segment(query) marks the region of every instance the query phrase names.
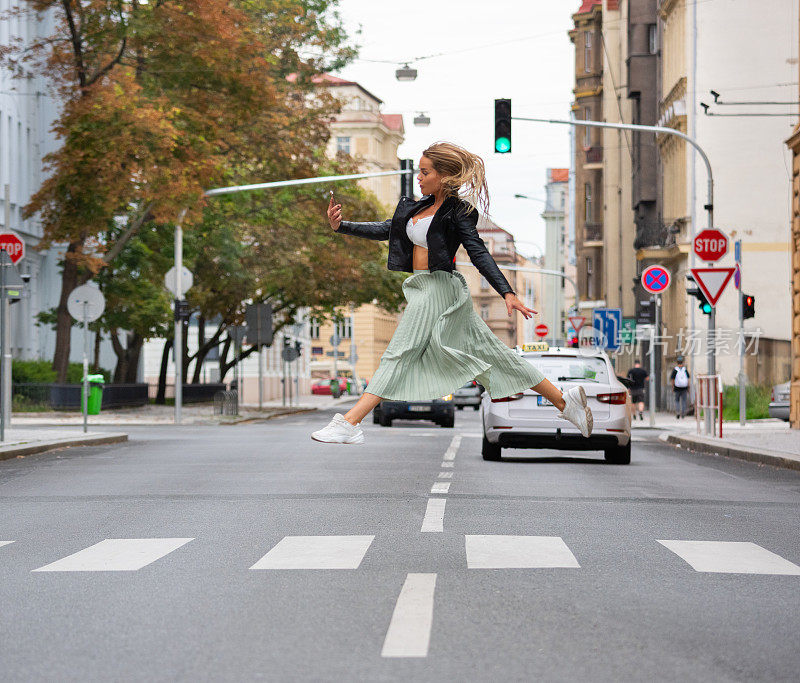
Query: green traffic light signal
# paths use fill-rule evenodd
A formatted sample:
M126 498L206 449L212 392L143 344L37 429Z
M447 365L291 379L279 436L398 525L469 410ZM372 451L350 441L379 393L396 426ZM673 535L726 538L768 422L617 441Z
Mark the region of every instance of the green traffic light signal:
M699 304L699 308L703 314L708 315L710 315L712 308L711 304L706 301L707 302L702 302Z
M511 99L495 99L495 124L494 129L495 153L509 153L511 150Z

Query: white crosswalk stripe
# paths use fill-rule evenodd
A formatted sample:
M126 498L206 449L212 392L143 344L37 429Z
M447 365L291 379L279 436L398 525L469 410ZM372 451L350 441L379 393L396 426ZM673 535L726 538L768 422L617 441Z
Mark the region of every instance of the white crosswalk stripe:
M493 535L466 535L465 543L468 568L497 569L526 568L579 568L580 566L571 551L560 537Z
M194 539L191 538L115 538L102 541L61 559L32 571L41 572L82 571L135 571L159 559Z
M800 567L776 554L752 542L672 540L659 540L660 543L680 557L698 572L759 574L774 575L800 575Z
M409 573L399 595L384 642L381 657L427 657L432 624L435 587L437 575L433 573Z
M14 543L14 541L0 541L0 547L10 544Z
M348 536L286 536L258 561L250 569L357 569L375 537L374 535L364 536L352 535Z

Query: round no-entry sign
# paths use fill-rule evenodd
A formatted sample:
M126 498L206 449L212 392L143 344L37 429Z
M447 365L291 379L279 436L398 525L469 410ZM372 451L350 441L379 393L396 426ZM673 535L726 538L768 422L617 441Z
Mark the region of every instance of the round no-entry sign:
M25 255L25 243L15 232L9 231L8 232L0 233L0 249L5 250L8 254L13 264L17 264Z
M537 325L534 329L536 335L542 338L548 335L549 329L547 325L542 323Z
M670 275L668 270L662 266L658 265L653 265L644 270L641 277L641 282L644 289L650 293L656 294L665 291L670 283Z

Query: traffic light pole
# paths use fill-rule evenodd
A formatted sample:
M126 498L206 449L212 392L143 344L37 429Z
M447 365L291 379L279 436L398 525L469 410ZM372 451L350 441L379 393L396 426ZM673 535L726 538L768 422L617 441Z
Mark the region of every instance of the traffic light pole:
M735 244L735 260L738 267L739 280L738 293L739 304L738 308L739 322L739 419L740 426L745 426L746 422L746 376L744 366L744 298L742 284L741 251L741 240L737 240Z
M704 162L707 172L707 203L703 206L707 213L707 227L711 230L714 226L713 202L714 196L714 189L712 169L708 157L703 149L695 139L675 129L669 127L634 124L614 123L597 121L551 119L511 116L512 120L518 120L544 123L630 130L664 134L680 137L695 148ZM715 350L712 344L709 344L708 367L708 374L715 374ZM712 306L712 312L709 318L709 340L715 335L714 311ZM696 264L696 256L692 250L690 258L690 264L693 269ZM694 222L691 226L690 243L696 234Z

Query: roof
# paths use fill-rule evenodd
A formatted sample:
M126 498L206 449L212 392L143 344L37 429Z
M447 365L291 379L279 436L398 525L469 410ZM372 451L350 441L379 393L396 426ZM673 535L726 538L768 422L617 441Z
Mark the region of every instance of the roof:
M595 5L602 5L602 0L582 0L582 3L577 13L581 13L590 11Z
M403 118L401 114L381 114L384 125L391 130L402 131L404 130L403 123Z
M367 90L357 82L353 81L349 81L326 73L317 74L312 77L312 83L316 84L336 87L343 86L353 86L357 87L370 97L380 104L384 104L382 100ZM295 82L297 77L297 73L292 73L287 76L288 82Z
M561 168L549 168L549 182L553 183L556 182L569 182L569 169Z

